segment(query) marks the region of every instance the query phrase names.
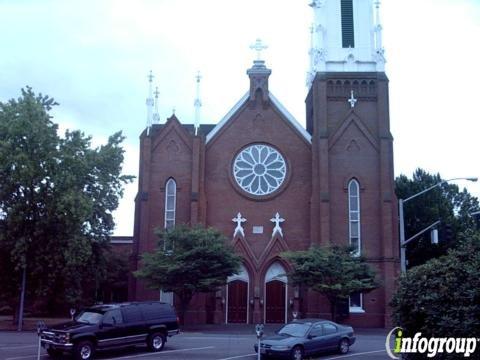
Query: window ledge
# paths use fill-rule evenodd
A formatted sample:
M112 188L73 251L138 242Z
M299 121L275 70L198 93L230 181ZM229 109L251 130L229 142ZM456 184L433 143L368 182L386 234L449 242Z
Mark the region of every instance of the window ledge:
M365 313L365 310L361 308L357 307L350 307L349 310L350 313L356 313L358 314Z

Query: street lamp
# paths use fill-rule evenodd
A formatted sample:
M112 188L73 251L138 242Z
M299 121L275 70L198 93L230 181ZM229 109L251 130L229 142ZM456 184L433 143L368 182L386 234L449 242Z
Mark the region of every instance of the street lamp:
M435 188L440 186L445 183L452 181L459 180L466 180L474 182L478 181L478 177L465 177L463 178L454 178L442 181L420 192L413 195L406 199L399 199L399 209L400 231L400 254L401 270L403 273L406 272L406 245L412 241L425 232L438 225L440 222L438 221L415 235L409 239L405 240L405 235L404 212L404 203L413 199Z

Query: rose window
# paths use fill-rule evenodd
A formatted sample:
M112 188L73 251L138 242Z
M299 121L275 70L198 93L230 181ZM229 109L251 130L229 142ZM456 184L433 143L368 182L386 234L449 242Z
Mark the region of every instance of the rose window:
M270 146L261 144L256 144L248 147L241 151L235 158L233 166L233 175L238 185L246 192L253 195L267 195L272 193L278 189L284 181L286 176L286 163L282 155L276 150Z

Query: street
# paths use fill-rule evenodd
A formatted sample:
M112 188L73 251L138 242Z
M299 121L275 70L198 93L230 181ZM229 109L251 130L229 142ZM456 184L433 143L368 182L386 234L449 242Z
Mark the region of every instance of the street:
M98 353L96 358L105 360L122 359L140 359L199 360L255 360L256 356L253 349L253 345L256 340L255 335L243 334L236 334L232 335L195 332L186 332L168 339L163 351L158 353L148 352L144 346L131 349L125 349ZM383 331L369 331L356 334L357 340L348 354L343 356L333 353L325 354L316 358L323 360L341 359L345 358L354 360L381 359L389 359L385 351L385 336ZM0 332L0 360L35 360L37 356L37 337L36 333L27 332L23 333L11 332ZM40 359L49 359L45 352L42 348Z

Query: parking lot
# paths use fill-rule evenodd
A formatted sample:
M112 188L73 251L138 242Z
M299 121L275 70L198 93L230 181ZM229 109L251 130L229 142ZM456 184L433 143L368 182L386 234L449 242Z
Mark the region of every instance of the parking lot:
M105 360L114 359L137 359L206 360L255 360L256 356L253 350L253 345L257 338L252 334L239 334L192 332L185 332L169 339L163 351L158 353L150 353L143 347L98 353L96 358ZM357 332L357 341L352 347L350 353L341 357L335 353L325 354L317 358L324 360L341 359L345 358L354 360L367 359L389 359L385 351L385 336L384 331L369 331ZM38 339L36 333L0 332L0 360L37 360L37 349ZM46 359L50 358L42 348L40 359Z

